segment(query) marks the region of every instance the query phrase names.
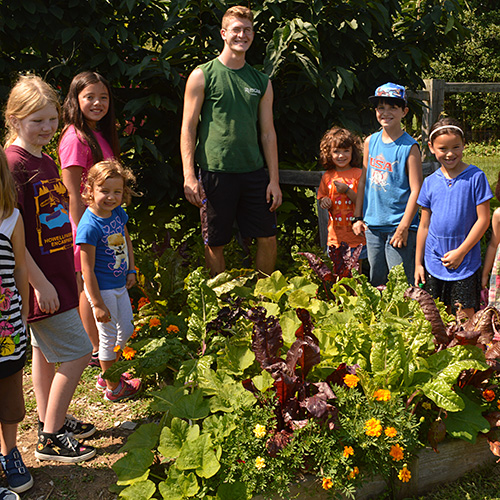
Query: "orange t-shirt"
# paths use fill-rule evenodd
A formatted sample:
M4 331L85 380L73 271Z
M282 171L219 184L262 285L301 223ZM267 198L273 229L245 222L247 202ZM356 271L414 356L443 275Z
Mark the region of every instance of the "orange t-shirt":
M328 245L338 247L343 240L351 247L355 247L361 244L365 245L366 243L364 235L357 236L353 233L351 220L354 215L355 204L349 198L346 194L339 194L335 186L334 180L347 184L350 188L357 192L358 185L362 170L358 168L351 168L340 172L334 169L328 170L323 174L318 191L317 198L320 199L328 196L332 201L332 206L329 210L328 237Z

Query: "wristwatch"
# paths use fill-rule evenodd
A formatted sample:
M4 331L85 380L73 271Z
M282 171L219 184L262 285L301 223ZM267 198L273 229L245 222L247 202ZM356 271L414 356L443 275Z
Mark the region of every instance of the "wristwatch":
M353 224L359 221L363 221L363 217L352 217L351 219L351 223Z

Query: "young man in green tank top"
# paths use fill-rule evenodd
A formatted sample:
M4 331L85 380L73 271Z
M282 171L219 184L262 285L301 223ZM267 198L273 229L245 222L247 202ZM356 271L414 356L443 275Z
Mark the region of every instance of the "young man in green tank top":
M246 63L245 56L254 38L252 12L247 7L235 6L227 10L222 19L221 35L225 46L217 58L196 68L187 79L181 134L181 153L183 165L185 195L189 202L200 208L205 246L206 264L213 276L225 270L224 247L231 240L233 223L237 221L241 236L257 238L256 269L270 275L275 267L277 249L276 234L276 209L281 205L282 197L279 183L277 144L272 112L273 94L272 86L267 76L259 72ZM195 175L195 162L200 169L200 180Z

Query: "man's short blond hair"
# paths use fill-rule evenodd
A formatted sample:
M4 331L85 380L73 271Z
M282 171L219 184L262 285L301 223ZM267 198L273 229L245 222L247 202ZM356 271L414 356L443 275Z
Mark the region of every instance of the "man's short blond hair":
M231 19L235 18L246 19L250 21L253 24L254 17L252 12L249 8L242 6L233 6L228 9L225 13L222 18L222 28L225 29L228 25Z

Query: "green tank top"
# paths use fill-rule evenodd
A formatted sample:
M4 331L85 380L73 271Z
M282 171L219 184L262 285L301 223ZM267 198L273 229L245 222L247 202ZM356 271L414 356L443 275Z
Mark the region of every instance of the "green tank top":
M205 78L205 95L198 132L198 142L195 155L197 163L203 170L223 172L249 172L264 167L264 160L259 146L258 133L258 110L260 101L266 91L268 83L268 76L256 70L246 63L243 68L236 70L228 68L216 58L200 66Z

